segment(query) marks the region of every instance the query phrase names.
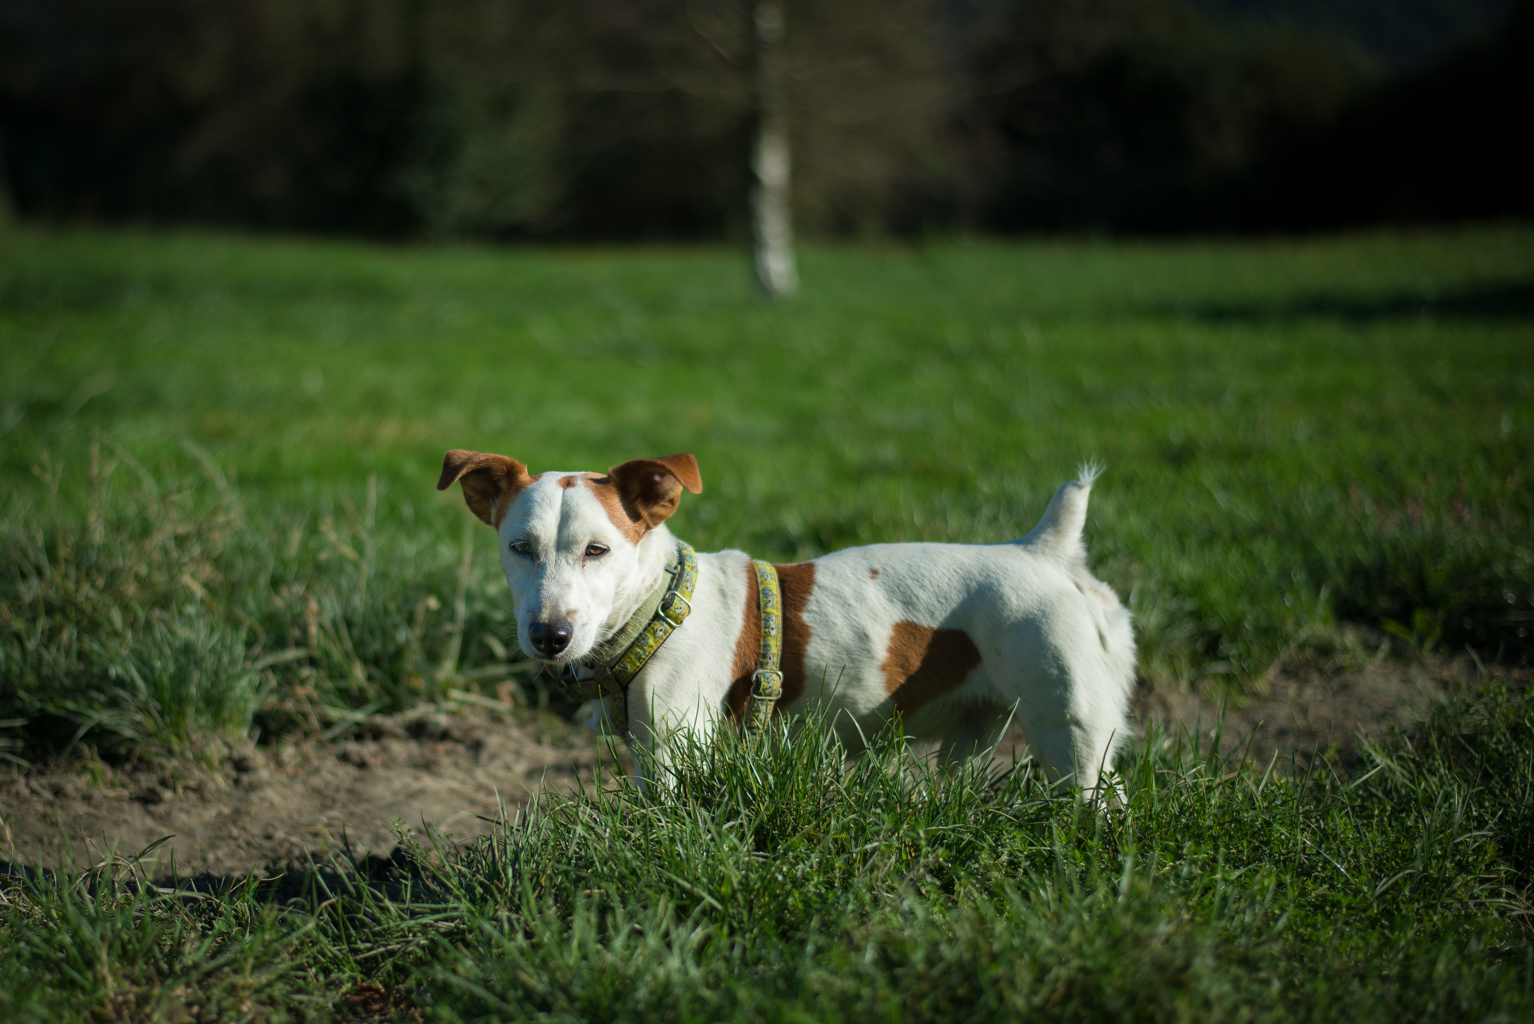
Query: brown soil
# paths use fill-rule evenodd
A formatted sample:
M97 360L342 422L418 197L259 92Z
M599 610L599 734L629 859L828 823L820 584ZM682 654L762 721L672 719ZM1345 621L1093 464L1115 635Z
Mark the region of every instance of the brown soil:
M1276 757L1275 771L1304 768L1318 755L1343 768L1365 743L1385 740L1393 729L1409 727L1449 693L1473 684L1479 675L1473 660L1418 657L1411 661L1377 658L1346 668L1335 666L1294 666L1241 692L1231 688L1225 693L1215 677L1190 688L1154 687L1142 682L1133 699L1131 714L1134 734L1142 739L1154 728L1163 743L1182 736L1196 740L1205 751L1217 734L1225 756L1242 756L1266 766ZM995 751L994 764L1004 769L1026 754L1026 740L1015 725L1005 733ZM1514 681L1524 679L1524 670L1500 670Z
M113 769L83 758L0 776L0 857L16 864L58 864L71 855L81 867L99 861L107 849L131 856L165 836L174 836L158 852L158 872L194 873L234 874L332 852L346 839L356 852L386 854L395 844L393 820L418 829L426 822L459 841L489 831L502 802L507 809L523 804L541 785L566 790L620 770L597 737L550 714L461 706L450 712L433 709L370 719L354 737L338 742L246 748L227 758L219 770ZM1172 732L1183 728L1208 742L1223 711L1222 745L1228 752L1250 741L1250 756L1265 764L1277 752L1282 768L1292 750L1303 763L1316 753L1344 757L1364 739L1382 739L1392 726L1406 726L1444 693L1473 679L1473 666L1462 662L1384 660L1345 671L1299 671L1271 680L1263 694L1221 701L1192 692L1142 690L1136 701L1136 727L1143 734L1151 721ZM1020 737L1007 737L998 753L1017 751Z
M1365 743L1385 740L1393 729L1405 728L1418 721L1434 702L1441 701L1448 693L1474 684L1478 673L1471 659L1419 658L1411 662L1380 659L1342 672L1309 666L1275 676L1255 692L1222 697L1169 688L1137 693L1135 716L1139 723L1155 722L1170 735L1183 731L1206 746L1218 732L1223 753L1241 752L1265 765L1276 756L1286 764L1292 756L1301 767L1317 754L1344 761Z
M354 737L338 742L249 746L225 759L218 772L188 767L111 769L84 757L0 778L0 858L22 865L58 865L71 856L80 867L97 863L109 849L131 856L164 837L173 836L156 854L158 873L170 873L172 855L177 873L226 875L323 856L348 842L355 851L387 854L395 844L393 820L418 830L426 822L459 841L490 831L501 805L514 811L541 786L568 790L619 770L596 737L549 714L460 706L449 712L425 708L405 715L371 718Z

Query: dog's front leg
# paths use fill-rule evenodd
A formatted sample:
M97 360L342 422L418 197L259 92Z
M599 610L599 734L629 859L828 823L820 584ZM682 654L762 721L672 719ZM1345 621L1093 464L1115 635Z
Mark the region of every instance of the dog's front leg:
M679 771L684 770L706 753L706 749L714 740L723 718L722 706L708 703L694 687L679 693L670 687L656 686L632 686L629 694L629 747L634 761L634 781L643 792L656 792L670 789Z
M585 727L600 736L621 738L621 731L614 726L619 709L616 696L586 700L577 709L572 718L573 722Z
M632 779L637 789L643 794L652 795L667 789L670 776L669 737L664 729L656 729L657 724L665 722L665 716L656 716L654 707L648 702L642 703L631 700L629 710L629 732L627 739L633 767Z

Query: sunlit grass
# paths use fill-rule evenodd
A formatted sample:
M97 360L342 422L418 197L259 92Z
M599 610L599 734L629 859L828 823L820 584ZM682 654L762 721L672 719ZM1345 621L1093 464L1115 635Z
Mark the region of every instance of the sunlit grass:
M1147 735L1120 764L1117 798L1090 806L1023 767L1006 776L934 769L888 738L851 765L822 721L749 745L732 736L683 741L664 792L641 793L623 780L574 796L547 795L467 846L409 832L394 858L347 859L275 879L149 888L131 868L0 881L1 1008L9 1020L214 1019L213 1010L264 1021L306 1016L346 1018L364 1004L387 1005L441 1021L998 1020L1524 1020L1534 1008L1534 952L1529 932L1534 721L1528 697L1497 686L1447 706L1415 732L1368 749L1346 770L1317 762L1301 773L1229 759L1182 736Z
M906 249L808 249L802 300L769 307L752 300L739 254L713 249L579 250L392 248L302 241L8 229L0 235L0 460L6 566L0 584L0 720L26 720L33 739L181 743L196 730L327 728L350 708L398 708L482 673L505 676L508 604L485 531L433 484L443 449L458 446L506 452L541 468L603 468L630 457L690 449L698 455L707 492L685 502L673 526L701 549L738 545L761 557L795 560L854 543L896 540L993 541L1021 536L1085 457L1108 463L1087 523L1094 568L1128 598L1137 616L1141 674L1161 686L1244 681L1341 643L1338 622L1357 622L1406 650L1475 648L1483 659L1526 657L1534 620L1533 492L1526 477L1534 428L1534 231L1501 227L1270 242L936 244ZM222 711L194 667L139 670L241 647L239 693ZM205 710L187 717L167 686Z

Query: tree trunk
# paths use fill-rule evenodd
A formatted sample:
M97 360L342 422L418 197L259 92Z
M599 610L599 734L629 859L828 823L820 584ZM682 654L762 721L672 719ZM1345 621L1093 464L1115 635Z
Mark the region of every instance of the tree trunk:
M762 296L773 299L794 295L798 282L793 247L790 184L791 159L782 58L784 23L782 0L753 0L751 7L754 44L756 108L752 135L750 204L751 208L754 279Z

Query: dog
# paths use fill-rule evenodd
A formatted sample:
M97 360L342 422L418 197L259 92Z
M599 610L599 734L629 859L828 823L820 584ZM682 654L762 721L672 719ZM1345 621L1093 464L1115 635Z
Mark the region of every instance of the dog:
M991 750L1009 720L1019 723L1034 759L1056 779L1092 792L1129 732L1126 714L1134 679L1135 649L1130 612L1089 570L1082 534L1094 470L1059 488L1035 529L1017 541L995 544L893 543L854 547L762 574L744 552L729 550L692 556L666 526L684 492L703 493L698 467L691 453L633 460L602 473L551 471L532 476L523 462L498 454L453 449L445 454L438 490L459 483L468 509L497 532L502 566L514 598L519 646L578 685L607 670L616 648L649 622L664 634L624 689L605 694L606 711L664 766L666 738L680 729L709 730L750 716L754 697L790 716L819 705L853 753L897 714L912 738L943 741L939 758L949 765ZM764 622L781 636L780 663L761 672ZM695 567L688 600L678 599L684 554ZM761 598L776 585L780 607L774 612ZM781 689L761 696L763 677Z

